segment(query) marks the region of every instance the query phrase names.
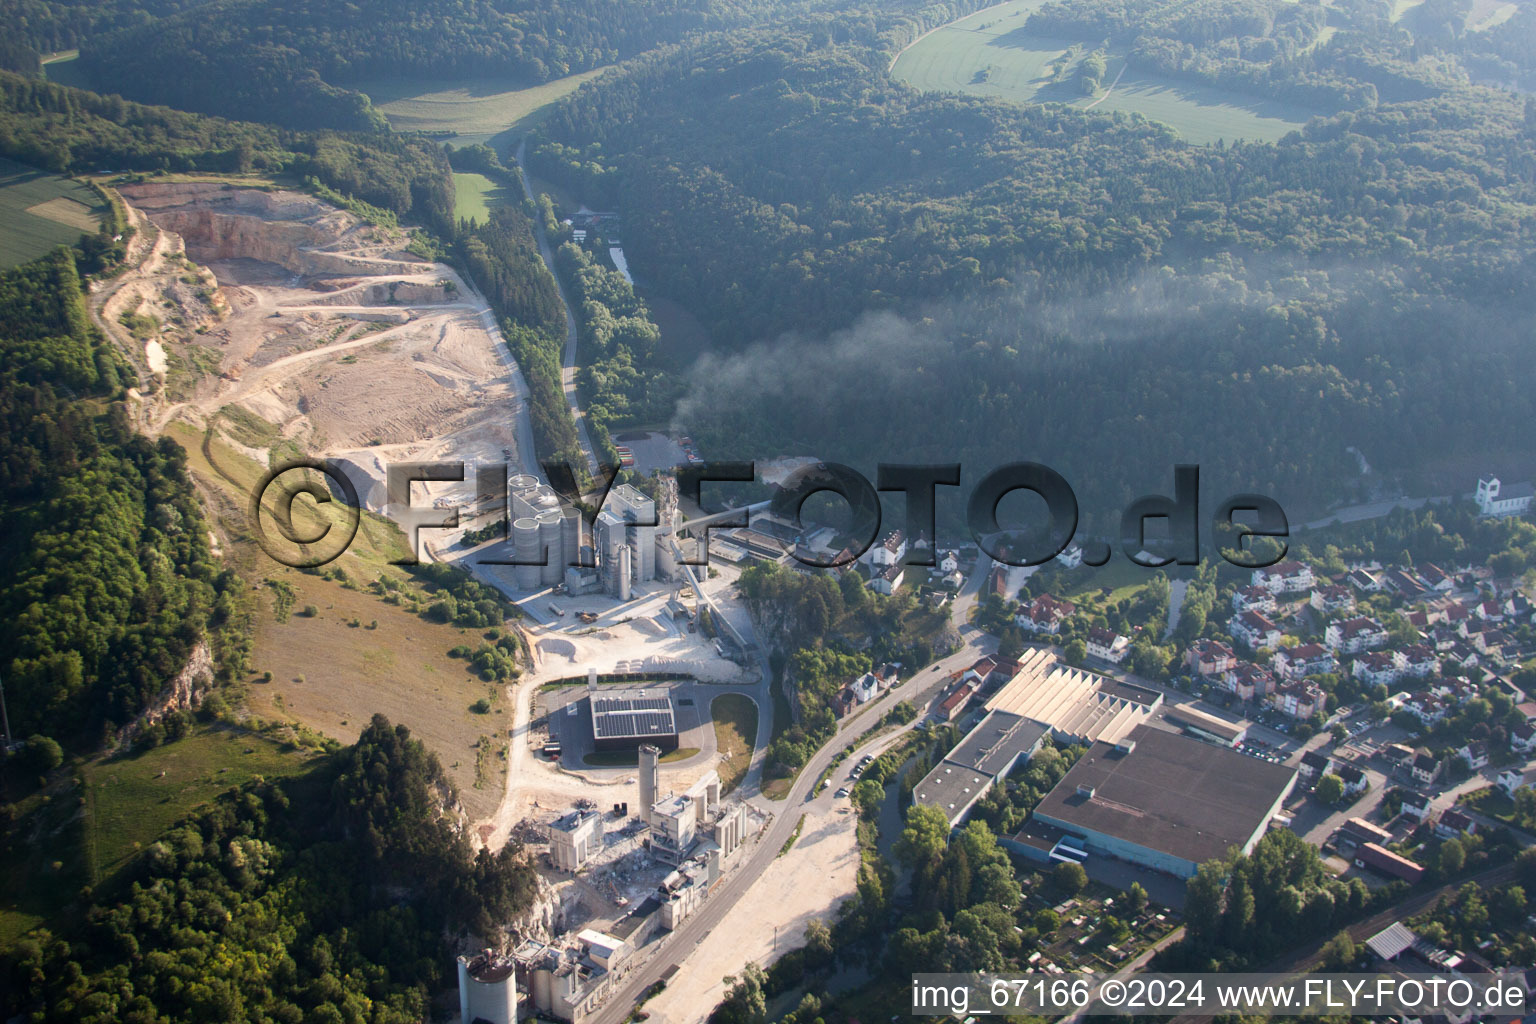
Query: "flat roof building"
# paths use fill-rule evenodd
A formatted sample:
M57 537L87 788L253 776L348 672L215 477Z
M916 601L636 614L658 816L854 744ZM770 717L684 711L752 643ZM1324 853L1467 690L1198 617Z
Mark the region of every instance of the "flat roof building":
M1045 726L1009 712L992 711L913 789L914 802L939 808L953 825L959 824L998 778L1005 777L1022 760L1028 760L1042 743L1047 731Z
M678 747L678 732L675 713L667 687L654 685L643 687L600 687L589 685L588 689L595 745L598 750L633 749L645 743L654 744L665 751Z
M1247 737L1247 727L1239 723L1231 722L1188 705L1170 706L1165 714L1167 720L1179 725L1193 736L1233 748Z
M1249 853L1294 786L1296 770L1181 735L1152 728L1141 728L1118 744L1097 741L1035 809L1034 818L1084 838L1089 853L1108 856L1179 877L1192 877L1201 863L1224 856L1232 846Z

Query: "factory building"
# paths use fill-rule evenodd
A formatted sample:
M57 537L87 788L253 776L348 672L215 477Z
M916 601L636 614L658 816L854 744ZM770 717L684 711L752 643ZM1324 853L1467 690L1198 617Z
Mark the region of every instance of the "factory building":
M1294 787L1297 771L1180 734L1145 726L1118 742L1095 742L1037 807L1032 820L1077 838L1088 854L1106 856L1183 878L1193 876L1201 863L1224 856L1231 847L1249 853Z
M600 1006L613 984L627 972L632 948L625 940L589 928L580 932L573 943L561 947L528 939L515 950L511 959L525 988L527 1003L524 1016L551 1018L571 1024L583 1024ZM465 1016L463 1024L473 1024L474 1018Z
M1006 777L1020 761L1027 761L1040 747L1048 730L1045 726L1009 712L992 711L913 789L913 802L941 809L952 826L958 825L998 779Z
M1163 701L1162 693L1066 665L1047 649L1032 649L1019 658L1019 671L985 704L989 710L1011 712L1048 726L1055 739L1066 744L1105 742L1115 744L1147 722Z
M746 804L722 805L721 784L717 772L710 770L682 794L670 793L662 795L659 777L660 749L649 744L640 747L638 780L640 816L649 827L648 846L652 855L667 863L681 865L692 856L714 850L727 858L745 841L747 825Z
M553 866L562 871L576 872L601 848L603 831L601 815L594 810L575 810L550 823L547 829Z
M589 682L588 691L595 746L596 750L633 749L648 744L663 750L677 749L679 738L676 716L668 687L652 685L641 687L598 686L595 682Z

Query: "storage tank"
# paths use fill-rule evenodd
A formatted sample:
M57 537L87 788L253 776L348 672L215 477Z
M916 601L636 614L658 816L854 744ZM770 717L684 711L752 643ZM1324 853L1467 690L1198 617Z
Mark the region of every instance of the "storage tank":
M541 576L541 567L536 564L540 553L540 527L535 519L526 517L515 520L512 525L512 542L515 564L513 568L514 585L520 590L531 591L538 589Z
M561 582L563 576L562 531L563 517L558 507L540 512L536 518L539 535L539 542L547 553L547 562L539 569L540 581L543 585L552 585Z
M561 508L562 518L562 551L563 557L561 563L562 573L565 567L583 560L578 557L581 549L582 519L579 509L564 504Z

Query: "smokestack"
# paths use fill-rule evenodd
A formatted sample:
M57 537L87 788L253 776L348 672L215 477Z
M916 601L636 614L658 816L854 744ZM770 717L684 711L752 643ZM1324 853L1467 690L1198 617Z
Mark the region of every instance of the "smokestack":
M647 824L651 824L651 811L656 801L659 788L659 766L660 748L650 744L646 744L639 747L639 773L638 777L641 819Z

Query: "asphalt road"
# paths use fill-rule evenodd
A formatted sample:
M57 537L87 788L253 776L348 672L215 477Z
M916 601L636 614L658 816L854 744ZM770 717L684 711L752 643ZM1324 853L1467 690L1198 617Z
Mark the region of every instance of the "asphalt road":
M802 770L786 799L746 860L726 875L717 890L692 917L663 941L662 947L643 968L634 971L607 999L592 1019L593 1024L623 1024L641 995L672 964L680 961L722 923L742 894L760 877L792 834L800 818L800 808L836 753L874 729L887 711L901 700L925 703L949 677L996 648L994 640L977 630L966 628L962 647L888 692L852 721L845 721L835 736L822 746Z

